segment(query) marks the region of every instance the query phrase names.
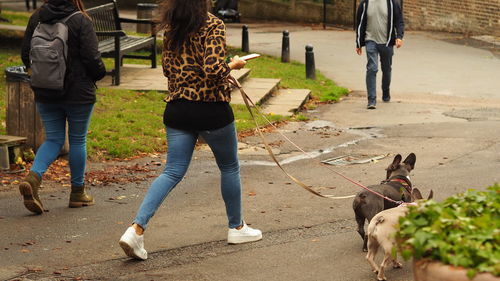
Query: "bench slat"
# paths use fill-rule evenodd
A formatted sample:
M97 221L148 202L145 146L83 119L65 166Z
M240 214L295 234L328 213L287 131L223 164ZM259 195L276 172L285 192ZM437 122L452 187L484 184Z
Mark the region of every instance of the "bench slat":
M152 37L140 38L134 37L130 37L126 36L128 37L121 37L120 40L120 48L122 52L127 51L133 48L137 49L146 46L146 47L151 45L154 39ZM112 52L114 52L115 45L114 44L114 38L110 39L109 39L99 42L99 50L102 54Z
M115 41L114 36L104 36L100 35L98 38L98 49L103 57L111 57L115 59L115 69L111 72L114 77L114 84L119 86L120 76L120 67L122 58L128 54L137 50L149 47L151 51L151 55L149 58L154 69L156 66L156 51L155 47L156 41L156 35L148 37L124 36L120 37L120 50L115 50ZM86 11L92 20L95 31L121 31L121 21L118 12L116 0L112 0L110 3L87 9ZM148 58L148 56L144 56L144 58Z

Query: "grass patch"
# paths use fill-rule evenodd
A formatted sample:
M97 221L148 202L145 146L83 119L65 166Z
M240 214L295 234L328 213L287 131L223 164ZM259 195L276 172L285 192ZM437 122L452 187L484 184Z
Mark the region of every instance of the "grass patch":
M3 9L2 8L1 16L8 20L8 22L2 22L2 24L14 25L23 26L27 26L31 13L28 12L14 11Z
M245 105L241 105L231 104L235 117L235 122L236 128L238 132L251 130L255 128L255 124L250 114ZM266 115L267 119L272 122L282 121L288 118L286 118L280 115ZM257 114L256 110L253 110L253 112L259 125L263 126L267 125L267 121L262 116Z
M127 158L141 153L160 152L166 150L165 129L162 122L162 114L165 104L162 100L166 94L155 91L148 91L118 90L100 87L97 91L97 100L90 125L88 137L88 150L89 158L93 160L116 158ZM268 56L264 56L260 58L249 62L248 67L252 68L251 77L280 78L282 87L289 88L310 88L314 97L321 101L336 101L342 95L347 93L347 89L336 86L334 82L324 77L321 73L317 72L317 80L305 80L305 65L295 62L285 64L281 63L279 59ZM0 46L0 68L3 72L7 66L22 65L19 48L22 40L22 33L0 30L0 40L10 43ZM244 105L232 105L235 116L235 122L238 132L250 130L255 127L250 115ZM1 74L0 81L0 134L5 134L6 83L5 76ZM149 64L148 60L125 59L125 63ZM281 121L289 119L278 115L271 115L266 117L271 121ZM113 68L113 59L103 59L108 69ZM306 116L300 114L290 120L307 120ZM230 49L230 55L242 54L235 49ZM258 117L259 124L266 125L263 117ZM158 59L158 66L161 67L159 54Z
M247 67L252 70L249 76L259 78L276 78L281 79L280 87L289 88L310 89L313 97L322 102L334 101L338 101L341 96L348 94L348 89L336 85L335 82L327 78L318 70L316 72L317 80L305 79L305 65L301 63L293 61L289 63L281 63L280 59L272 56L262 55L263 56L247 62ZM229 48L229 54L242 56L246 54L234 48Z
M162 100L165 94L155 91L143 92L127 90L113 90L106 88L100 88L97 92L97 100L89 129L88 140L88 151L91 159L114 158L124 158L136 155L139 152L143 152L148 153L152 152L165 151L166 146L165 139L165 130L162 123L163 111L165 103Z

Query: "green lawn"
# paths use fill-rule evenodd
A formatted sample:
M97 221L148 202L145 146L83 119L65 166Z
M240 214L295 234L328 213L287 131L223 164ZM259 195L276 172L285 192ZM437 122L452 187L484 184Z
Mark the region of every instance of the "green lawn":
M320 102L336 101L342 96L349 92L346 88L337 86L334 81L327 78L317 70L316 74L317 78L316 80L305 79L305 65L301 63L292 61L291 63L281 63L279 58L264 55L247 63L247 67L251 69L251 77L266 78L277 78L281 79L280 86L284 88L303 88L310 89L314 98L317 98ZM244 55L244 53L240 52L236 49L230 47L229 51L230 55Z
M165 130L161 120L165 104L163 100L165 93L153 91L112 90L108 88L99 88L97 92L97 101L92 118L88 136L88 144L89 158L93 160L116 158L126 158L142 153L166 151ZM264 56L248 63L248 67L252 69L251 77L282 78L281 87L290 88L310 88L316 100L327 101L335 101L342 95L347 93L347 89L336 86L334 82L324 77L321 73L317 73L318 80L305 80L305 66L296 62L285 64L281 63L279 59L268 56ZM11 42L11 46L0 47L0 69L4 70L7 66L22 65L19 53L20 39L20 33L0 31L0 41L5 42ZM250 115L244 106L232 104L238 132L250 130L255 127ZM0 134L5 134L6 81L3 74L0 79ZM266 117L272 121L278 121L287 120L287 118L276 115ZM124 63L149 63L143 60L130 60L126 59ZM106 67L112 67L113 63L111 59L105 59ZM304 120L304 116L299 115L291 119ZM235 49L230 49L231 55L240 53ZM261 116L258 123L266 124Z
M8 24L13 25L26 26L28 22L31 13L27 12L21 12L2 9L2 11L0 15L8 20L8 22L2 22L2 24Z

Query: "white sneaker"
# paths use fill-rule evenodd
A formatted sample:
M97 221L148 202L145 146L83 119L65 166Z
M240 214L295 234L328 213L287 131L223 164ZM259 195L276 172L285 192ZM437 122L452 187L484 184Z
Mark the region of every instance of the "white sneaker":
M238 244L257 241L262 239L262 233L260 230L251 228L252 227L248 227L246 223L244 222L242 228L238 230L235 228L230 228L228 231L228 244Z
M147 260L147 253L144 247L144 236L136 234L134 227L129 227L124 234L120 238L119 244L127 256L137 259L143 260Z

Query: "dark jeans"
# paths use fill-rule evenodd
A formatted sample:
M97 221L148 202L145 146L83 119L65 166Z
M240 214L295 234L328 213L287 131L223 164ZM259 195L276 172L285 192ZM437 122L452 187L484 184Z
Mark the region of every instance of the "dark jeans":
M387 46L384 44L378 44L373 41L367 41L366 45L367 63L366 80L368 103L371 104L376 104L376 77L378 70L378 58L380 55L380 60L382 72L382 84L383 100L387 100L390 99L390 90L391 76L392 66L393 46Z
M69 163L71 174L71 184L75 186L84 186L84 177L86 162L86 139L90 118L94 104L69 104L43 103L37 102L36 105L44 125L45 131L45 141L38 149L31 171L35 172L41 177L52 163L58 156L65 141L66 129L66 123L68 124L69 150Z

